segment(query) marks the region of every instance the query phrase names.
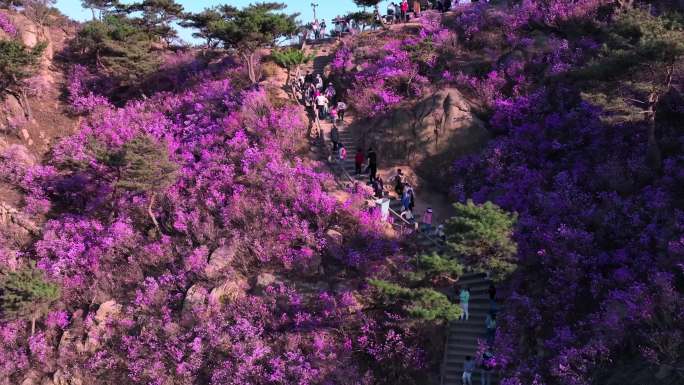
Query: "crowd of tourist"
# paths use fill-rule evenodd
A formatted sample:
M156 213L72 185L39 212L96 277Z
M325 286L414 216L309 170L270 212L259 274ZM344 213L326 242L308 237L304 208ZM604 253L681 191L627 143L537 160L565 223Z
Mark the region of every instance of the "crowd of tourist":
M301 37L305 40L320 40L329 37L335 37L342 36L346 34L353 34L363 30L367 24L373 31L381 26L407 22L414 18L419 17L422 11L430 9L436 10L443 13L448 11L452 8L453 0L405 0L401 1L391 2L387 7L386 12L383 16L378 6L374 8L372 21L369 25L367 20L357 20L356 15L338 16L331 20L332 25L332 29L328 30L328 26L324 20L315 19L312 23L303 28Z

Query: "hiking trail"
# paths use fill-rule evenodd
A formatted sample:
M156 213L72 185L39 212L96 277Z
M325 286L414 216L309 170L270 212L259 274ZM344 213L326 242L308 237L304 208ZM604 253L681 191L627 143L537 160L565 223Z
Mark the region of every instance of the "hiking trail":
M450 322L447 326L447 335L440 376L442 385L460 385L466 356L476 357L479 340L485 340L485 319L489 309L488 289L491 282L484 273L466 273L459 279L458 284L471 290L469 305L470 315L469 320ZM349 127L363 122L356 121L353 111L347 111L344 122L338 125L339 140L348 151L345 161L327 162L340 186L348 186L353 183L367 183L368 174L355 175L355 164L354 155L357 148L365 150L363 141L355 136ZM415 213L416 222L420 222L421 215L427 207L432 207L435 213L435 225L450 217L453 209L449 200L443 193L423 182L416 188ZM339 43L336 39L331 38L303 45L303 49L315 56L311 62L301 68L302 74L310 70L314 74L326 75L326 68L331 61L336 48ZM332 151L328 146L332 124L327 119L313 120L311 115L307 113L311 133L319 132L317 137L312 139L312 152L317 153L322 160L326 160ZM444 243L419 231L414 238L417 246L422 252L441 251L444 247ZM398 215L402 210L401 200L393 197L390 204L392 221L395 229L400 232L411 226ZM397 168L411 172L411 167L401 165L383 166L382 154L378 154L378 174L388 183L387 177ZM478 368L472 375L473 383L480 384L481 370ZM497 374L493 371L491 384L498 384ZM458 293L453 293L453 287L448 289L455 298ZM282 89L287 86L283 82Z

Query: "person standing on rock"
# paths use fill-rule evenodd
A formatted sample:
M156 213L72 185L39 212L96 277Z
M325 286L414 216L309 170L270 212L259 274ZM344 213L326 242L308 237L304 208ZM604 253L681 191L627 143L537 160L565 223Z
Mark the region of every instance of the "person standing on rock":
M395 8L396 6L394 2L392 2L388 5L387 10L387 17L388 21L393 22L391 23L395 22Z
M475 362L472 358L471 356L466 356L466 359L464 363L463 373L462 377L462 381L463 385L472 385L472 374L475 368Z
M355 174L359 176L362 172L362 167L365 161L365 154L364 154L362 149L358 148L356 153L355 156Z
M467 287L461 289L459 296L460 301L460 305L463 310L463 313L460 319L462 320L466 320L466 322L469 318L469 309L470 289Z
M314 35L314 40L319 40L320 38L321 25L320 24L318 20L316 19L313 24L312 27L312 28Z
M421 1L419 0L413 0L413 11L416 18L417 18L420 16L421 10Z
M406 0L402 0L402 2L400 6L401 10L401 19L404 23L408 21L408 12L409 8L408 1Z
M371 183L372 182L373 182L376 177L377 173L377 155L373 149L369 148L367 155L368 161L368 170Z

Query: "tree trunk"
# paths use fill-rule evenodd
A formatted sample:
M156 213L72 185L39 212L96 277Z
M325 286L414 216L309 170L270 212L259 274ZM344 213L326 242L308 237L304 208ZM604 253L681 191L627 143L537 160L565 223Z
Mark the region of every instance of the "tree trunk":
M662 160L661 152L657 140L656 135L655 112L653 106L649 106L649 109L646 115L648 127L648 133L647 160L649 167L656 171L660 170L661 166Z
M255 67L254 58L255 54L253 53L243 53L242 55L245 62L247 66L248 72L248 76L252 84L256 84L256 80Z
M34 315L32 315L31 322L31 335L32 337L35 333L36 317L35 315Z
M30 120L32 119L32 110L28 100L28 98L24 89L22 88L20 92L22 99L22 103L24 106L25 114L27 119Z
M158 232L160 232L160 227L152 209L153 209L154 201L155 201L156 193L152 193L148 207L148 214L150 217L154 225Z

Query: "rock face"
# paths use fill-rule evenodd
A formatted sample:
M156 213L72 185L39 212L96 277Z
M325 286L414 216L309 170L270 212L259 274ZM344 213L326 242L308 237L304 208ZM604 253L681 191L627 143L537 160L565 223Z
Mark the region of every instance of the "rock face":
M62 101L62 91L65 83L64 68L57 58L59 52L63 51L71 37L76 33L77 25L63 18L56 17L50 20L50 26L41 26L32 20L21 14L3 9L17 30L17 38L30 48L42 42L47 43L40 66L35 76L26 82L30 85L25 89L28 99L28 109L17 96L0 94L0 137L4 137L8 143L27 145L33 152L41 154L47 150L55 138L71 134L78 125L78 119L67 114L65 106ZM0 33L0 40L13 38L4 33Z
M237 251L237 247L232 242L224 245L218 248L210 255L208 263L205 269L206 276L210 279L220 278L225 271L230 268L230 265L233 261Z
M423 178L432 179L443 177L442 172L448 171L450 163L457 158L480 149L489 139L490 135L484 123L474 114L469 101L455 87L436 91L410 107L398 109L388 116L384 116L371 122L365 122L355 129L358 137L362 137L364 146L372 145L378 154L381 168L392 162L408 163L416 168ZM423 163L431 167L420 167Z
M102 335L108 320L113 319L119 316L123 307L112 299L101 304L100 305L95 315L93 325L89 327L87 340L85 344L85 349L90 352L94 352L100 345L103 341L100 340L100 336Z
M244 296L249 289L250 286L245 278L237 274L227 280L221 285L212 289L209 295L208 300L210 304L215 305L224 302L231 302Z

